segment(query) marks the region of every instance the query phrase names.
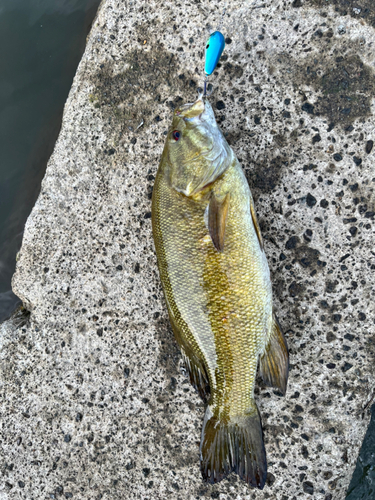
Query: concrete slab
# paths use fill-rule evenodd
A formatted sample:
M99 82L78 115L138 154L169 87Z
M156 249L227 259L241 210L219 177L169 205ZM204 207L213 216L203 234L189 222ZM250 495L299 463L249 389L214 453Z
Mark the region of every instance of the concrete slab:
M204 44L210 29L218 23L224 2L158 2L106 0L95 21L65 108L62 130L49 163L38 200L28 220L12 286L30 314L20 311L1 326L0 353L1 411L0 498L155 499L292 499L343 500L369 419L369 402L374 392L374 307L373 303L374 159L374 7L368 0L349 1L345 8L337 1L276 0L268 4L232 1L222 24L227 43L221 65L212 79L214 90L211 100L221 127L242 164L255 198L274 284L275 302L291 351L290 382L286 398L259 384L256 396L263 421L269 468L268 483L262 492L251 490L234 475L214 486L203 484L199 470L199 439L204 407L180 369L180 356L170 328L156 265L150 219L152 185L174 105L194 100L202 80Z

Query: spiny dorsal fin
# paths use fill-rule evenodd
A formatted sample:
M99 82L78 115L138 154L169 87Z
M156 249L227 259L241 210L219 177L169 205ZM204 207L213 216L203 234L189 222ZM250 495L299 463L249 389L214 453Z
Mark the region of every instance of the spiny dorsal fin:
M260 374L266 384L266 385L278 388L285 396L289 367L289 355L287 343L275 314L273 314L273 320L268 343L263 354L260 358Z
M250 202L250 210L252 219L257 236L259 241L260 247L263 251L263 241L259 225L256 214L254 204L252 199Z
M219 200L213 192L209 205L208 216L208 227L211 238L214 245L216 249L220 252L224 251L225 228L228 211L229 207L230 195L228 192L223 200Z

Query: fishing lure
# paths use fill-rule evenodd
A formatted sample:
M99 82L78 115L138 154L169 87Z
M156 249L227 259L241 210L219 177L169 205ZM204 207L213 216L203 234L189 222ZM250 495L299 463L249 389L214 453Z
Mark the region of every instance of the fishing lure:
M205 70L204 86L203 97L206 97L207 93L207 86L208 78L214 71L218 63L223 51L225 47L225 40L223 35L220 30L226 10L226 4L223 11L216 31L212 32L206 43L205 60L205 65L204 72Z
M203 96L207 96L207 84L209 75L211 75L215 69L225 47L225 40L223 34L217 30L211 34L206 43L205 66L205 70L204 87Z
M206 45L205 66L205 73L206 77L212 74L215 69L225 47L225 40L223 34L219 31L214 31L210 36L207 41Z

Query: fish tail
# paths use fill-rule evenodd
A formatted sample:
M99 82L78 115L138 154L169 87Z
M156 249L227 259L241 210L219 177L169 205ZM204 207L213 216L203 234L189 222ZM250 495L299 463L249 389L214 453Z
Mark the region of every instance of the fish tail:
M263 489L267 473L267 464L261 422L258 409L255 403L249 412L243 416L234 417L227 422L221 420L213 415L211 408L207 406L202 431L200 449L201 471L204 481L211 483L217 483L230 473L234 471L242 479L247 482L250 486Z

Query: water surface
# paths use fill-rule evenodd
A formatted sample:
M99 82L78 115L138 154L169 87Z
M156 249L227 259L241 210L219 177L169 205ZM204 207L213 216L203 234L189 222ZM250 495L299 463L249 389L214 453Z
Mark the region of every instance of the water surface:
M352 479L347 493L346 500L375 500L375 403L372 407L372 418L363 443Z
M38 195L48 159L51 154L60 129L63 108L78 64L84 50L86 36L101 0L0 0L0 45L2 49L0 55L0 322L10 315L19 300L11 291L11 279L15 266L15 256L21 245L24 224Z

